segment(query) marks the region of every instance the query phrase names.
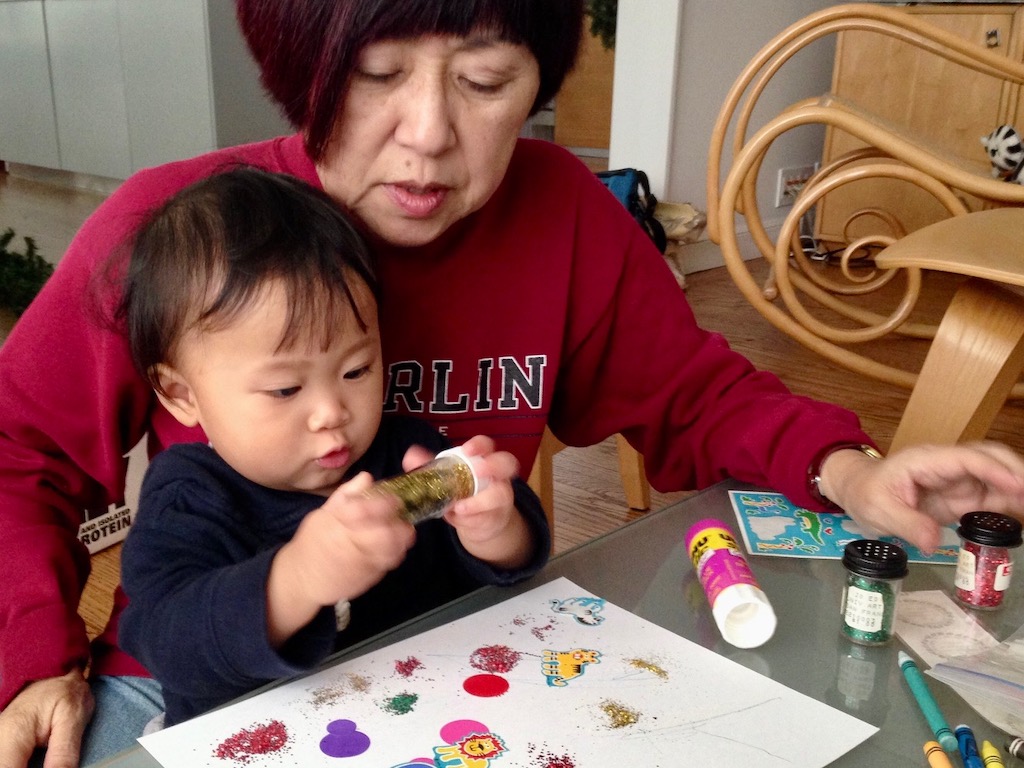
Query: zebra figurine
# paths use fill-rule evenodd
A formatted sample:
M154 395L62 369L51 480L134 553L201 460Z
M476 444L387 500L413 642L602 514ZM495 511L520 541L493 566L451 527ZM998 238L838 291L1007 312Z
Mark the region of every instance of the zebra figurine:
M998 127L988 135L981 138L981 142L985 148L992 166L992 176L1013 183L1024 184L1024 172L1024 146L1017 131L1011 125L1003 125Z

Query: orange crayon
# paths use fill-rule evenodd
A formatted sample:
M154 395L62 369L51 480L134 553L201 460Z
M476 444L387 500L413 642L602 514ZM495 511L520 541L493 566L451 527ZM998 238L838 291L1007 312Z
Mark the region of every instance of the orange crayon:
M946 753L938 742L933 740L925 743L923 749L925 755L928 761L930 768L954 768Z

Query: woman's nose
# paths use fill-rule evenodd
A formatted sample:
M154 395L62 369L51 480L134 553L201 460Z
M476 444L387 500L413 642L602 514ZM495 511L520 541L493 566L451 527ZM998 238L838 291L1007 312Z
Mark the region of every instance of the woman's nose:
M451 97L442 79L412 78L397 101L398 121L395 131L395 138L402 145L408 147L425 156L435 156L441 154L454 144L455 134Z

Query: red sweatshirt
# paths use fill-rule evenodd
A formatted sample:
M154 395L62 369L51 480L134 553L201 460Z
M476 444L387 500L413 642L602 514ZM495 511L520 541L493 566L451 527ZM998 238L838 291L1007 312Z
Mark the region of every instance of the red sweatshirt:
M812 506L806 474L813 457L829 445L868 440L849 411L791 395L773 375L756 371L718 336L700 329L663 259L615 198L569 153L549 143L521 140L502 184L484 208L457 224L429 247L401 248L377 244L383 295L380 311L387 377L385 409L419 414L456 441L484 432L518 457L524 477L529 472L545 422L567 444L587 445L620 431L644 454L651 483L661 490L703 487L728 476L778 489L802 505ZM151 454L174 442L202 440L202 433L182 427L162 408L132 366L124 338L108 319L118 293L104 266L147 211L189 183L237 160L320 183L297 135L219 152L138 173L123 184L84 224L53 276L0 349L0 707L29 681L60 674L90 658L86 634L76 609L88 569L88 555L76 536L83 511L123 498L125 454L148 430ZM117 608L110 627L93 650L94 673L146 674L132 659L113 647Z

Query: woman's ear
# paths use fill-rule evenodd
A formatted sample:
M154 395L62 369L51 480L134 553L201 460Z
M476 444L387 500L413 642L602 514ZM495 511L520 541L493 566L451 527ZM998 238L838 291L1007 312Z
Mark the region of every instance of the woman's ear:
M178 370L166 364L160 363L153 367L152 374L160 386L156 391L157 397L164 406L179 422L188 427L195 427L199 422L199 412L193 391L187 380Z

